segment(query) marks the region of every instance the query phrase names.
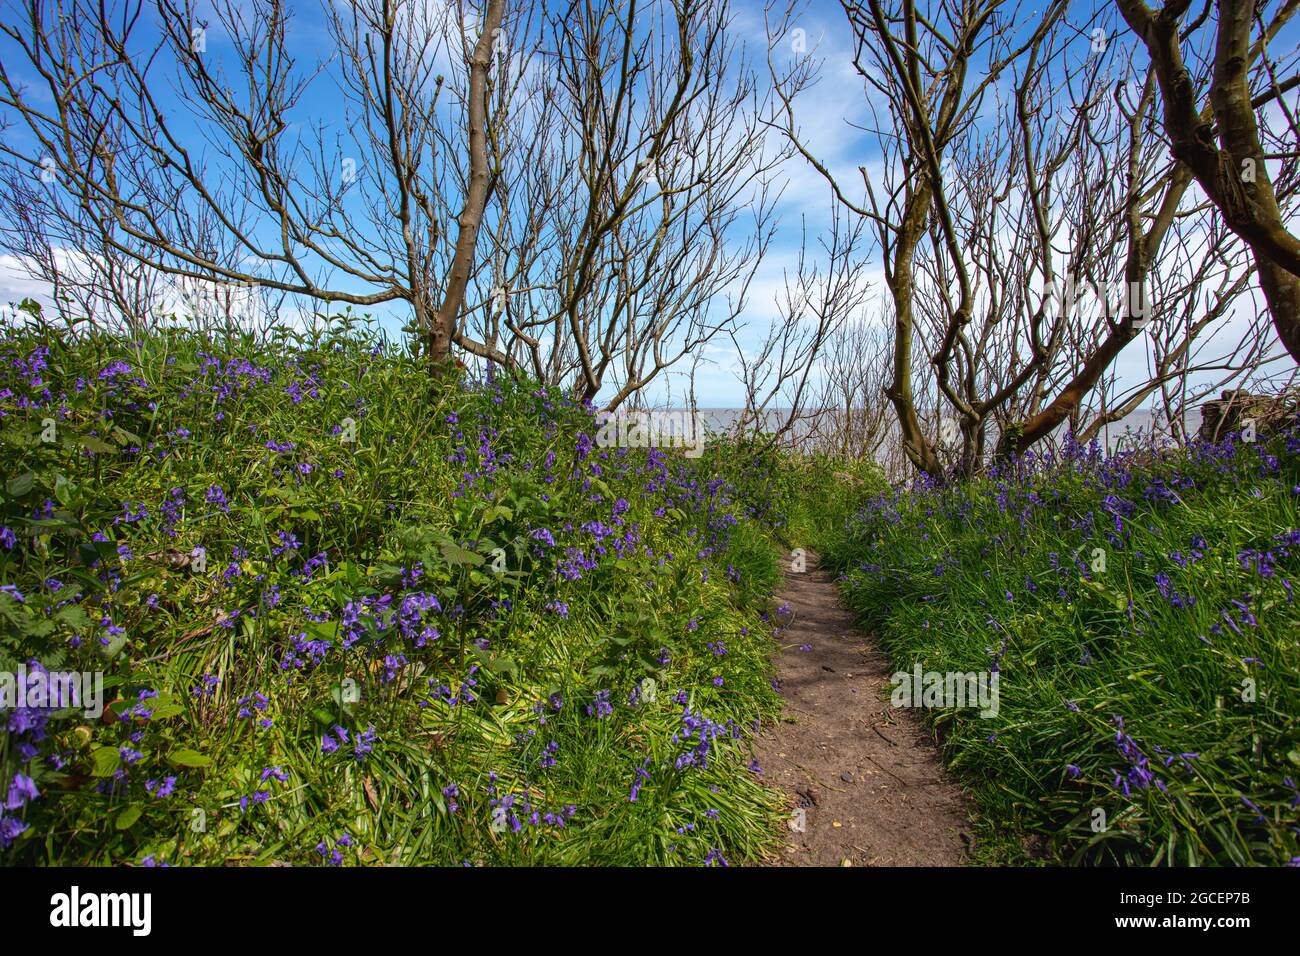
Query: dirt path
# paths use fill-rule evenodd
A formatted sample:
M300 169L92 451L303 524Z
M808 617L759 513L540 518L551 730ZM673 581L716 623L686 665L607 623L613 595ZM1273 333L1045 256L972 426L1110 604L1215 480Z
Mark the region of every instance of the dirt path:
M794 617L783 633L776 668L786 706L784 718L756 741L757 756L768 783L786 792L792 810L785 845L770 862L776 865L962 865L971 836L962 791L945 776L936 747L917 714L889 706L890 670L885 656L857 628L829 574L815 568L810 554L806 573L787 572L783 596Z

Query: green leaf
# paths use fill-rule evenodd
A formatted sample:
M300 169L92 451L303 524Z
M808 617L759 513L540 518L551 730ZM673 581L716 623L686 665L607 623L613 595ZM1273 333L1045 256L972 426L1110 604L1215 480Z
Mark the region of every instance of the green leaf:
M114 426L112 432L112 436L119 445L127 446L130 445L142 446L144 442L142 438L134 433L120 426Z
M202 768L210 766L211 762L210 758L192 749L182 748L172 752L168 758L173 765L181 767L196 768Z
M350 715L355 707L355 702L347 701L344 700L341 686L333 686L330 691L330 695L335 704L345 713Z
M57 501L64 506L69 506L76 491L76 486L63 475L61 474L55 478L54 494Z
M127 642L127 638L125 634L114 636L108 645L101 645L99 649L101 655L105 658L110 660L118 656Z
M337 639L340 621L334 620L325 622L307 622L306 629L314 636L322 640L333 641Z
M141 807L137 803L126 807L117 817L115 824L116 829L120 831L124 831L128 829L137 822L143 812Z
M97 454L115 454L119 451L116 447L95 436L87 435L81 437L80 441L83 447L88 450Z
M450 565L463 565L467 564L476 566L481 565L485 562L485 558L478 554L453 543L445 542L440 545L443 558Z
M58 621L74 628L84 628L90 626L91 620L83 608L77 604L69 604L55 612L54 618Z
M512 678L517 678L519 671L519 666L511 657L500 657L491 661L489 665L491 670L499 674Z
M102 746L94 749L91 756L92 762L92 775L96 777L107 777L113 774L120 766L121 756L118 748L111 746Z
M5 488L10 497L20 497L26 494L33 488L35 481L35 475L31 470L11 479L7 482Z
M171 702L162 705L153 709L150 721L157 721L176 716L184 712L184 707L177 703Z
M57 630L56 625L52 621L45 619L32 620L28 619L23 628L26 634L33 637L48 637Z

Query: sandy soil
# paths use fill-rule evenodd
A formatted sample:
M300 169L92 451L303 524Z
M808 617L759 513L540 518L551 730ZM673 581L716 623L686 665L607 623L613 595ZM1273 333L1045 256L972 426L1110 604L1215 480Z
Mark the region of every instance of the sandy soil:
M787 572L782 597L789 605L794 619L779 636L782 645L775 662L785 706L784 717L756 740L756 754L767 783L785 792L791 808L784 845L769 863L778 866L939 866L964 864L971 839L965 798L959 787L946 777L938 751L918 715L889 705L890 668L884 655L855 625L830 575L816 568L810 554L807 572Z

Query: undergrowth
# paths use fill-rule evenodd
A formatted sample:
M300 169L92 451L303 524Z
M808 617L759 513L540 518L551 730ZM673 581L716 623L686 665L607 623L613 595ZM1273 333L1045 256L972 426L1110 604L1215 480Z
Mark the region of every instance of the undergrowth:
M0 760L8 796L0 823L0 859L29 864L401 863L406 864L717 864L757 859L778 825L779 800L760 784L745 738L779 706L770 682L771 592L779 576L765 507L692 460L658 451L598 448L590 409L505 373L448 387L408 356L352 324L314 335L280 331L270 342L159 331L135 342L89 334L68 342L35 323L0 339L0 671L101 672L108 708L97 718L65 694L50 707L9 707Z

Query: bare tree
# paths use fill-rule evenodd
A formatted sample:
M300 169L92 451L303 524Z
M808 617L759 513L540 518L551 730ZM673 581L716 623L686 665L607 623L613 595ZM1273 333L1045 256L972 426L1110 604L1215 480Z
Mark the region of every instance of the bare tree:
M1145 45L1160 86L1164 109L1164 124L1174 156L1187 167L1229 225L1254 250L1257 269L1279 339L1295 359L1300 362L1300 241L1287 229L1284 205L1296 186L1296 161L1300 156L1300 130L1283 96L1300 82L1300 75L1278 80L1282 68L1270 59L1268 46L1300 7L1298 0L1214 0L1212 26L1213 68L1209 78L1194 77L1184 58L1183 43L1193 41L1211 18L1208 0L1194 20L1184 27L1183 19L1192 6L1192 0L1170 0L1155 12L1141 0L1116 0L1125 21ZM1279 131L1270 126L1267 107L1276 104L1283 120ZM1281 174L1276 187L1268 168L1268 160L1282 160ZM1288 54L1286 66L1294 66L1295 53Z
M796 126L794 100L813 83L815 72L805 60L783 72L772 66L772 80L784 107L780 126L799 152L826 178L838 200L852 212L872 223L884 259L885 279L893 305L893 377L886 391L898 418L904 451L917 468L937 477L945 471L934 443L927 437L917 410L913 381L913 357L917 334L918 258L928 240L939 244L941 256L950 256L942 278L949 321L933 363L939 370L939 387L961 412L966 442L977 443L983 417L1007 396L999 393L988 407L973 405L952 388L949 372L955 349L969 350L962 337L976 307L976 292L945 191L944 156L974 124L990 87L1027 52L1036 53L1063 15L1065 4L1057 0L1030 30L1015 31L1000 19L1000 0L964 5L937 4L931 19L909 2L888 10L874 0L865 5L846 1L842 5L853 37L853 63L875 116L874 140L883 153L882 191L875 189L866 167L860 169L865 197L835 176L803 143ZM772 36L784 32L794 11L788 7L775 29L768 27ZM1042 351L1037 320L1030 325L1040 357ZM970 73L983 60L984 77L976 81ZM883 122L875 97L885 101ZM949 277L956 282L955 291L945 287Z
M827 384L816 377L826 369L819 361L831 343L849 344L844 325L862 317L871 288L865 276L868 260L861 254L863 221L847 220L836 210L828 236L821 240L821 253L810 249L806 234L800 245L793 269L785 274L783 287L776 295L773 305L777 313L763 338L754 345L732 333L738 361L738 374L745 391L744 409L734 428L741 432L766 433L762 448L793 441L804 445L823 409L814 400L823 396ZM840 388L850 387L847 368L841 368Z
M824 349L825 358L819 370L822 376L815 406L817 413L810 422L809 435L816 447L844 460L879 459L893 433L892 411L882 393L888 380L890 351L884 325L876 317L858 315L848 320L831 335Z
M883 258L893 317L893 377L885 392L895 409L902 446L913 466L937 478L977 473L989 460L990 432L996 427L996 455L1020 455L1067 422L1080 429L1090 398L1122 352L1151 326L1161 337L1151 378L1124 401L1149 397L1162 383L1190 372L1193 342L1224 319L1249 282L1234 235L1208 229L1207 206L1189 203L1190 172L1179 163L1160 160L1163 139L1150 114L1157 101L1156 77L1120 54L1096 19L1070 24L1063 1L1036 13L996 0L973 3L842 3L852 32L854 62L875 121L866 131L883 156L876 173L862 166L860 187L832 171L803 144L795 118L795 102L815 76L807 64L771 73L784 109L781 128L846 209L872 223ZM1200 316L1187 318L1204 285L1217 276L1219 296ZM930 374L917 378L916 353L926 355ZM1189 249L1209 255L1213 268L1200 268ZM1251 346L1243 352L1257 362L1265 349ZM775 32L789 27L789 9Z
M31 0L0 28L20 56L0 66L0 105L22 132L0 145L10 200L34 215L35 246L93 249L99 271L135 267L182 282L237 283L326 304L406 303L435 363L445 361L458 329L479 228L491 186L486 145L491 54L503 22L505 0L489 0L481 17L459 5L440 10L409 0L363 0L348 7L325 5L326 18L339 50L334 74L322 63L300 65L288 39L289 12L279 0L217 1L212 23L201 18L193 0L92 2ZM299 124L308 89L334 81L340 108L330 123ZM221 58L208 50L208 34L219 30L231 52ZM440 65L455 75L450 83L433 71Z
M503 149L496 218L489 230L488 265L479 276L474 319L484 358L523 366L544 382L569 386L578 398L591 401L605 388L610 409L622 404L663 373L733 327L746 305L749 286L771 240L773 203L767 176L781 158L781 149L768 149L759 122L764 100L743 48L732 38L730 5L722 0L632 0L573 0L557 9L545 29L536 69L521 78L515 113L523 115L513 152Z

